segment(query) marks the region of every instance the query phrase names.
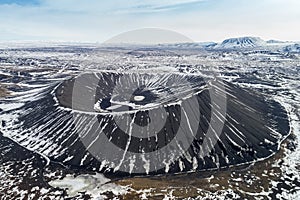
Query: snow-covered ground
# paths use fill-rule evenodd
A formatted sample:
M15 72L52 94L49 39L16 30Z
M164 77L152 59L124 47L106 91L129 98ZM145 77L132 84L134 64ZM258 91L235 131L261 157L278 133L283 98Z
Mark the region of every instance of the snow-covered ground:
M195 49L191 45L183 50L175 46L163 46L159 48L148 47L143 49L98 47L94 45L87 44L83 46L78 45L53 45L47 48L33 45L10 49L8 45L0 46L0 86L10 92L8 97L0 97L0 130L4 137L12 138L0 149L4 149L1 156L12 156L13 148L7 147L13 143L26 147L26 152L30 150L46 162L42 165L47 168L49 160L39 149L44 146L43 153L56 153L56 146L48 147L46 141L28 142L26 134L16 136L12 130L13 122L17 114L6 112L22 106L26 102L39 98L39 94L43 93L47 87L52 87L63 80L87 70L92 71L104 70L119 72L167 72L187 74L198 74L204 77L212 77L216 75L243 88L250 88L263 94L268 98L274 99L282 104L288 112L291 130L290 134L296 137L289 145L294 147L284 148L284 155L273 166L281 169L279 179L270 179L268 191L256 192L247 192L237 187L232 189L225 187L223 192L217 193L210 191L201 192L199 187L199 197L220 198L229 194L233 199L245 195L252 198L263 196L270 198L272 193L276 193L276 198L291 199L297 199L300 195L300 144L300 87L300 56L297 44L268 44L264 50L263 42L256 38L254 42L249 38L244 38L243 42L248 48L239 49L236 45L240 40L227 41L225 46L220 45L215 48L202 46ZM111 193L116 197L124 195L134 191L140 198L148 197L156 186L152 185L145 189L136 189L130 186L122 186L115 183L101 174L92 175L69 172L66 166L66 174L62 176L55 176L55 169L51 168L53 174L46 180L47 184L32 187L28 189L20 184L15 190L25 195L32 194L38 188L41 196L61 197L65 195L73 197L82 192L96 199L108 198L106 194ZM5 170L0 175L1 191L10 191L18 176L11 172L15 161L11 157L0 160L1 169ZM27 165L31 168L20 168L20 174L35 167L33 163L41 161L34 160ZM167 199L173 199L176 192L168 191L162 195ZM7 197L14 197L13 192L9 192ZM239 179L235 177L234 181L238 183ZM255 43L260 43L256 49ZM236 47L227 49L232 45ZM61 191L66 190L66 195ZM38 136L34 140L39 141ZM44 176L49 176L46 172Z

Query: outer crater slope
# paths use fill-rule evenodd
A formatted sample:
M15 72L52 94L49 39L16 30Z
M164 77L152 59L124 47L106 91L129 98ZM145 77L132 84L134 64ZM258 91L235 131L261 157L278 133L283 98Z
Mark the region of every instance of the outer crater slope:
M14 131L12 137L22 145L46 155L50 160L62 163L71 167L89 169L95 171L117 175L132 174L136 175L174 173L212 169L253 162L267 157L278 151L280 143L289 134L289 124L286 111L280 104L254 91L242 89L235 85L219 80L206 80L198 75L169 74L161 73L132 73L100 72L84 74L62 82L58 85L53 85L39 92L33 100L26 101L22 107L13 111L17 116L12 127ZM227 106L224 114L222 106Z

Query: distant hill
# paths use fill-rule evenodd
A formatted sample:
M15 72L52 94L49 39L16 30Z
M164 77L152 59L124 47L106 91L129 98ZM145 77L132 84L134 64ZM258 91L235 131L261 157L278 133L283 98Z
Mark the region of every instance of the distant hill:
M262 46L266 45L266 42L260 38L258 37L240 37L238 38L232 38L224 40L221 44L216 45L215 48L224 48L228 49L235 48L248 48Z
M273 40L269 40L268 39L267 44L280 44L287 43L285 41Z
M217 45L217 43L213 42L197 42L193 43L184 43L168 44L160 44L159 46L167 47L180 48L201 48L212 47Z
M293 45L289 45L285 47L284 47L283 51L287 52L296 53L300 53L300 44L291 44Z

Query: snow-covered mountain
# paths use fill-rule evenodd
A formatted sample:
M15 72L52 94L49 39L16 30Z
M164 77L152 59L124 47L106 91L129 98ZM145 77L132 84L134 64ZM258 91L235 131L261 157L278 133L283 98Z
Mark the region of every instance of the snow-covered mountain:
M293 53L300 53L300 44L291 44L293 45L289 45L285 47L284 47L283 51Z
M216 45L215 48L224 48L228 49L235 48L233 49L240 48L249 48L262 46L266 45L266 42L260 38L258 37L240 37L238 38L232 38L224 40L221 44Z
M214 42L196 42L194 43L183 43L167 44L160 44L159 46L165 47L178 48L203 48L212 47L218 44Z
M281 44L286 43L288 42L276 40L269 40L265 42L268 44Z

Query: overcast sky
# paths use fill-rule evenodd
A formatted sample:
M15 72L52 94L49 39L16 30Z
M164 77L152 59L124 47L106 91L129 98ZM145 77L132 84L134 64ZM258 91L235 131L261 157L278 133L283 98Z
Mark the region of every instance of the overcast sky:
M23 40L68 41L95 42L103 42L120 33L141 28L157 28L166 29L178 32L190 38L195 41L221 41L226 38L244 36L257 36L267 40L270 39L300 41L300 0L294 0L178 0L62 0L0 0L0 41Z

